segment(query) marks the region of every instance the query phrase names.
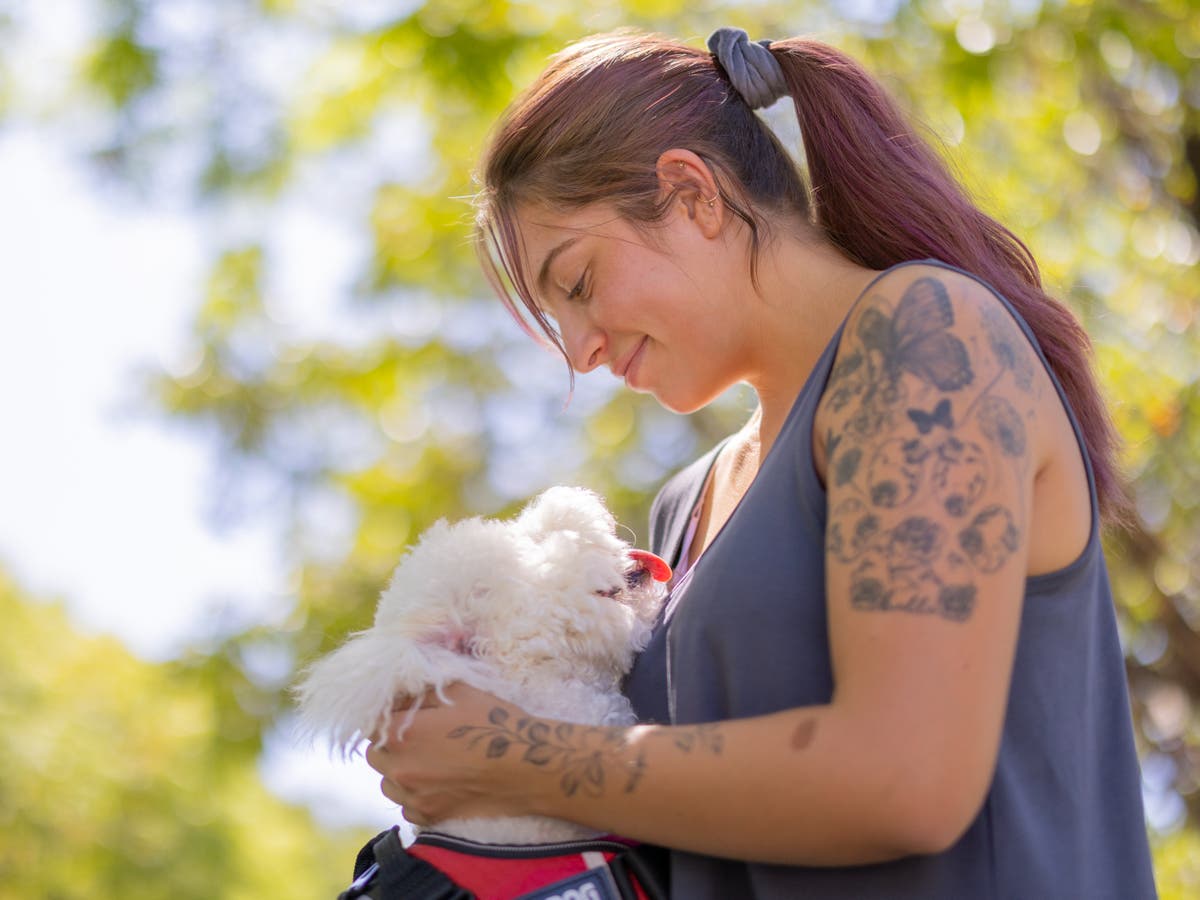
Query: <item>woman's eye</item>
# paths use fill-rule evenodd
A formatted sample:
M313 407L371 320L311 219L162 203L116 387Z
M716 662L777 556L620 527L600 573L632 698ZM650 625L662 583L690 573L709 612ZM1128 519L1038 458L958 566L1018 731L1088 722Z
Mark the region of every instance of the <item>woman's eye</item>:
M567 300L578 300L583 296L587 272L585 271L567 295Z

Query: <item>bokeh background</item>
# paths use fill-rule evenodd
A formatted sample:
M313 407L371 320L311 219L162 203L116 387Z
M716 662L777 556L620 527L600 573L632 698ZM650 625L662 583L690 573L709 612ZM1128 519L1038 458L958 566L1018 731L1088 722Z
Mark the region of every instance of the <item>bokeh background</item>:
M1149 830L1164 898L1200 897L1200 276L1200 8L1194 0L752 0L632 0L604 4L540 0L0 0L0 898L329 898L344 885L356 846L395 817L362 760L344 766L294 742L287 688L299 667L369 620L376 595L405 546L437 517L505 513L551 482L583 483L605 494L623 522L642 537L648 502L660 481L746 417L752 398L740 390L695 417L673 417L601 375L580 379L569 406L563 362L525 339L486 291L469 247L471 171L491 121L552 52L585 33L631 24L700 42L718 24L740 25L756 36L816 35L858 56L892 88L952 162L983 207L1010 225L1038 254L1047 281L1084 318L1126 445L1138 516L1134 530L1108 539L1142 759ZM786 101L766 116L796 141Z

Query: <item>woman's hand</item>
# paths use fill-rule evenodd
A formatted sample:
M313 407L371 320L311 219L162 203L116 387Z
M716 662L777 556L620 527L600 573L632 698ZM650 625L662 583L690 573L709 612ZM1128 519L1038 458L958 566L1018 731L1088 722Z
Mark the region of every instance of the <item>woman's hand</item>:
M486 735L490 717L502 715L516 719L523 711L482 691L459 682L443 691L449 703L442 703L435 693L428 694L401 738L396 735L408 704L398 702L385 741L382 737L368 745L366 762L382 776L381 793L401 806L403 818L414 824L427 825L449 818L480 817L527 814L531 811L527 800L522 797L517 772L502 759L481 751L473 737Z

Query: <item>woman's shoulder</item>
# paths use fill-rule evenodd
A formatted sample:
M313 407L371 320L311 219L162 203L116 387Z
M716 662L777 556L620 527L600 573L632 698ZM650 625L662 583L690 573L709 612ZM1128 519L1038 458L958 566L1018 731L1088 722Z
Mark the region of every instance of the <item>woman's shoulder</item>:
M918 313L934 316L934 321L942 321L947 311L953 313L957 306L978 310L999 305L1011 308L998 290L981 277L968 271L934 259L901 262L880 272L858 299L848 318L848 324L861 319L865 311L883 305L898 313L902 307L910 320Z
M1021 343L1021 336L1029 337L1013 306L990 284L975 274L936 260L902 262L883 271L867 287L847 315L835 361L835 374L870 357L883 374L893 379L905 373L916 376L942 390L953 390L966 384L971 359L981 346L995 348L998 341L1006 344Z
M932 259L898 265L882 272L860 297L847 318L817 416L823 430L892 423L902 428L916 427L922 436L977 411L1011 406L1022 409L1045 393L1046 381L1035 341L1011 304L982 278Z

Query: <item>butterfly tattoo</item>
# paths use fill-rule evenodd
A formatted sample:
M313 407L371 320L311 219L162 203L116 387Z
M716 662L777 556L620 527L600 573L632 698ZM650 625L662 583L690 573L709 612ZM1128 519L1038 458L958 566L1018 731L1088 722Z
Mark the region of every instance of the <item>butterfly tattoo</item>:
M943 398L932 411L926 412L915 408L907 410L907 415L916 425L920 434L925 435L929 434L935 426L940 426L952 431L954 425L954 421L951 411L949 399Z
M868 350L881 357L884 374L891 385L895 385L902 374L907 372L943 391L956 391L971 383L974 377L965 345L947 329L954 323L953 311L945 287L936 279L925 277L917 280L907 288L892 317L873 307L865 310L856 331Z

